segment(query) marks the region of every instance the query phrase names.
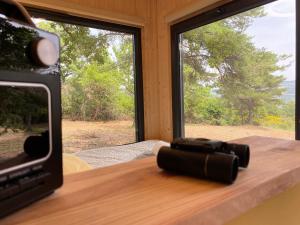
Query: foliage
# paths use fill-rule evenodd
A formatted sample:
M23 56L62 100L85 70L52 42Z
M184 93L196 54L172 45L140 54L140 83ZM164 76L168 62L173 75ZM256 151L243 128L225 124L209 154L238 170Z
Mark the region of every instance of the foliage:
M184 76L184 101L185 121L191 123L203 123L217 125L233 125L250 124L277 127L287 129L293 125L294 111L294 102L284 103L279 99L285 90L281 86L285 76L277 74L288 66L283 64L289 56L276 54L265 49L257 48L246 32L256 18L265 16L264 8L260 7L208 25L186 32L181 35L180 47L182 52L182 72ZM65 117L77 120L109 120L134 117L134 78L133 45L131 36L119 33L93 29L69 24L44 21L39 23L39 27L57 33L61 39L62 53L61 57L62 67L62 80L63 112Z
M6 132L10 129L15 132L19 130L32 131L33 129L32 124L42 123L48 120L48 96L46 91L42 89L33 88L17 87L6 87L4 86L0 88L0 101L1 105L0 110L0 122L1 126L0 135Z
M26 52L28 47L28 43L34 39L38 37L38 33L34 30L23 27L17 27L3 19L0 19L0 25L1 29L0 42L1 55L0 60L1 68L8 70L18 70L21 68L29 70L33 69L28 57L24 52ZM11 50L14 49L14 51Z
M198 123L238 125L242 124L267 125L261 121L268 121L269 125L279 126L279 120L284 124L282 110L284 103L279 99L285 90L281 85L285 78L283 75L278 75L279 72L284 70L288 65L283 65L283 63L289 56L276 54L263 48L257 48L250 37L245 32L252 23L255 18L262 17L266 15L262 7L231 17L187 32L182 34L180 46L182 53L182 58L184 82L184 92L185 120L191 123ZM214 104L216 110L212 110L212 104ZM286 117L293 117L292 113Z
M132 36L121 33L107 31L69 24L46 21L38 22L39 27L59 35L61 42L61 52L62 88L62 94L63 114L65 118L69 118L75 120L101 120L132 119L134 116L134 82L133 59L133 49Z
M295 130L295 101L290 101L286 103L284 103L274 111L273 112L269 112L269 115L262 119L261 123L260 124L264 126L282 129L289 130Z
M120 87L120 80L121 75L115 70L110 70L111 65L109 64L99 65L98 63L94 63L84 67L79 71L76 72L81 76L75 76L67 80L64 86L64 91L63 99L64 111L71 119L86 120L113 120L122 117L126 112L128 97Z

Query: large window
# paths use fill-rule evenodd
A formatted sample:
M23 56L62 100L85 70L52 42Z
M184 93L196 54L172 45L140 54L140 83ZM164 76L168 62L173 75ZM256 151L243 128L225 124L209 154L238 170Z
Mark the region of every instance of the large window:
M215 139L230 140L243 137L256 135L290 139L295 139L296 73L296 0L258 1L236 1L172 26L173 102L174 136L203 137Z
M64 153L74 153L91 149L98 149L104 147L132 143L144 140L143 109L143 90L142 83L140 29L126 26L97 21L33 9L29 9L37 26L40 28L59 35L61 42L61 65L62 99L63 121L62 120L63 146Z

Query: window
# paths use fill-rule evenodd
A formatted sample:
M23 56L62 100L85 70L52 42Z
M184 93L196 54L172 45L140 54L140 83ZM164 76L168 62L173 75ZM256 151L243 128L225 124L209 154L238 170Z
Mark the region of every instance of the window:
M29 9L34 21L39 28L58 34L61 40L62 101L63 119L62 123L63 131L63 147L64 153L74 153L85 150L131 143L144 140L143 105L143 93L141 59L141 42L140 29L132 27L91 20L77 17L33 9Z
M174 137L184 136L191 137L204 137L213 139L230 140L255 135L291 139L295 139L295 116L296 100L296 11L295 0L260 1L236 1L228 4L172 26L172 62L173 84L173 115ZM296 122L296 131L299 126ZM298 140L300 137L297 131Z

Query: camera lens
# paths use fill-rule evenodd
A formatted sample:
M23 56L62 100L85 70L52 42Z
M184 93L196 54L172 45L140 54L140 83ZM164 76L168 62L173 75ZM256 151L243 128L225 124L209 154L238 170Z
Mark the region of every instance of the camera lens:
M24 152L29 156L34 158L38 158L45 157L49 152L49 137L41 136L30 136L25 140L24 145Z

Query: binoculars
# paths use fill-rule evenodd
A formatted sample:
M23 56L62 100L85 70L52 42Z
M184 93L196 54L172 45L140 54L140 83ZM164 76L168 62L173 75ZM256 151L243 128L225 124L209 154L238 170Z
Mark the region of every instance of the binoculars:
M234 144L220 141L201 138L179 138L171 142L171 147L161 147L157 156L157 163L159 167L165 170L187 175L194 176L201 178L208 179L225 183L232 184L237 178L239 167L243 168L247 168L250 158L250 149L248 145L238 144Z

